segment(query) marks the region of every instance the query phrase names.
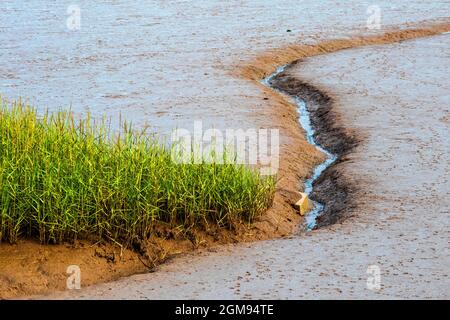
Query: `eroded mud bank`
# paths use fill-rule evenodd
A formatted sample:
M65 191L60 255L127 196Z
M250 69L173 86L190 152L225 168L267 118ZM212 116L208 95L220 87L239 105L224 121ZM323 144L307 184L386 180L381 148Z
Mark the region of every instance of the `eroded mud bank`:
M299 127L296 107L288 99L259 83L262 78L275 70L277 66L312 55L316 55L364 45L393 43L417 37L428 36L450 30L450 24L439 24L412 30L396 30L381 36L363 37L340 40L333 40L310 46L297 46L271 51L248 63L243 63L236 69L237 73L261 91L261 95L270 106L270 112L261 112L266 119L266 126L279 127L282 138L280 168L280 180L273 208L250 228L243 228L232 232L216 233L206 232L193 238L193 242L188 239L178 240L170 239L163 245L157 243L157 251L164 248L162 261L173 255L194 250L202 246L212 246L217 244L273 238L285 236L297 231L300 217L292 206L298 198L299 181L306 179L311 173L313 167L322 161L324 157L312 146L307 143ZM47 248L28 243L30 253L39 248L44 259L36 259L36 255L30 256L18 247L0 251L1 257L10 257L12 252L16 257L9 260L0 282L4 296L8 297L65 288L65 267L70 264L80 264L84 270L96 270L89 275L87 285L99 282L110 281L134 272L141 272L146 270L133 252L130 262L120 261L120 269L103 257L94 257L97 248L87 245L77 249L77 256L66 255L73 250L72 246ZM317 139L325 146L330 142L330 148L342 149L342 161L345 157L347 145L340 145L341 135L344 131L343 127L332 122L333 111L324 107L315 122L324 122L330 137L318 135ZM318 201L325 202L320 196L340 189L344 194L332 198L342 198L352 190L345 190L350 185L335 172L331 171L325 175L323 181L319 181L314 196ZM305 96L317 96L312 101L316 100L326 102L326 97L321 96L320 92L297 83L297 89L305 90ZM319 221L319 225L324 225L334 221L330 220ZM333 210L340 210L338 204L330 204L335 206ZM295 87L295 81L286 81ZM111 252L107 252L101 255L108 257ZM323 217L337 217L327 214ZM353 133L347 133L351 139ZM342 186L335 186L342 181ZM341 206L346 201L340 201ZM116 247L114 251L121 252Z
M281 150L279 192L277 192L273 208L269 210L267 217L271 224L285 220L279 217L285 217L292 222L291 227L285 227L289 224L284 224L283 230L290 230L295 233L299 228L293 228L300 219L286 214L298 199L299 183L311 176L314 167L324 161L325 155L311 157L315 153L320 153L315 147L308 144L303 131L299 126L298 119L297 106L287 97L280 93L265 86L260 81L272 74L281 66L299 63L302 59L336 52L347 49L375 45L398 43L406 40L436 35L450 31L450 23L445 22L440 23L426 23L414 28L403 29L398 27L382 34L354 37L347 39L336 39L324 41L314 45L293 45L268 51L256 57L249 62L237 65L234 71L234 75L250 80L268 96L274 110L274 125L280 126L282 135L290 138L290 143ZM349 151L353 148L360 137L356 137L355 133L346 129L332 109L332 99L329 94L297 78L281 73L279 79L280 89L292 97L299 95L309 102L309 107L313 114L312 123L317 129L317 142L330 151L339 155L339 159L316 182L317 187L312 195L313 199L323 203L329 203L322 217L317 222L318 227L328 225L339 220L340 213L347 206L353 206L350 194L356 188L335 170L345 158Z
M291 68L300 62L296 61L284 68L283 72L279 73L272 77L269 83L273 88L282 92L292 97L294 101L303 100L298 103L305 102L311 124L314 131L314 143L329 152L329 156L327 165L317 178L312 183L312 188L311 199L321 208L313 208L313 210L321 210L314 213L316 221L309 222L309 228L314 229L334 223L340 219L340 215L342 211L352 205L352 192L356 187L344 178L334 167L345 160L345 155L349 153L358 143L357 133L345 129L344 124L339 123L337 114L333 111L333 100L328 94L309 84L300 80L289 74Z
M52 297L86 299L98 298L131 299L413 299L448 299L449 277L448 272L450 227L449 223L448 130L450 115L448 106L449 62L448 52L450 37L444 35L389 45L372 46L310 58L290 70L290 75L326 92L332 97L338 120L365 137L336 168L346 179L358 181L358 208L347 210L350 216L342 222L302 235L253 243L230 245L183 255L160 267L156 273L136 276L111 283L96 286L75 293L66 292ZM368 266L378 266L381 273L381 286L379 290L367 288Z

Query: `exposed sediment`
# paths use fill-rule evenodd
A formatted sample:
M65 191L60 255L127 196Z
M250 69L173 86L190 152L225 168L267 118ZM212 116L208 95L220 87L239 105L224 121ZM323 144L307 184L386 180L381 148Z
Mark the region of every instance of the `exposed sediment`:
M357 188L344 178L335 167L345 160L345 155L353 149L358 143L357 133L345 129L344 125L338 121L338 116L333 110L333 100L328 94L309 84L289 74L289 68L294 65L300 62L296 61L290 65L281 73L274 77L271 82L272 87L294 98L299 98L305 101L309 112L311 123L315 131L314 136L315 141L320 145L336 156L336 160L325 170L313 184L313 191L311 195L311 199L325 205L316 220L315 229L324 226L337 222L341 217L341 212L353 204L352 192Z
M394 27L388 28L390 31L384 33L366 36L362 36L345 39L335 39L323 41L316 44L308 45L291 45L267 51L258 55L251 61L245 64L240 64L235 67L235 74L238 76L258 81L275 71L278 66L285 65L303 58L340 51L341 50L366 46L370 45L389 44L407 40L435 35L450 31L450 21L440 22L441 23L425 22L413 27L404 28Z
M53 297L130 299L259 299L449 299L448 250L449 237L448 210L450 203L448 197L448 165L446 161L449 112L446 96L449 79L449 58L447 54L450 43L449 34L385 46L375 46L312 58L289 70L289 74L312 84L333 98L333 108L342 123L364 135L363 141L345 155L346 160L336 166L350 181L357 180L358 208L347 213L350 217L341 223L305 235L255 243L227 246L211 251L207 250L179 257L153 274L136 276L114 283L97 286L78 293L69 293ZM366 285L367 271L375 265L381 272L381 287L372 291Z
M394 43L409 39L435 35L450 30L450 22L412 29L395 30L381 35L327 41L312 45L293 45L263 53L247 63L239 64L233 73L251 81L260 88L264 95L264 99L269 99L273 109L273 124L281 129L281 135L287 138L281 149L280 169L279 173L280 179L274 205L251 229L245 228L232 232L214 232L204 246L241 241L246 241L279 237L297 231L300 217L292 206L297 200L300 182L310 174L313 167L324 159L315 149L304 140L298 121L297 107L285 97L261 84L260 80L275 71L277 67L306 57L333 52L354 47L369 45ZM0 290L0 296L5 297L44 292L57 289L63 289L66 279L65 268L69 262L81 264L83 269L97 271L90 274L90 278L84 276L83 285L114 280L120 277L146 270L134 252L124 251L124 259L119 263L113 263L97 256L109 255L115 249L119 255L118 248L108 248L99 253L98 247L87 244L75 250L72 246L47 247L32 243L21 244L0 251L0 256L8 257L8 271L1 275L0 288L9 290ZM354 145L353 133L348 131L336 121L337 117L331 107L332 98L323 92L298 79L287 81L296 90L303 93L312 108L315 100L321 104L320 112L311 112L313 124L319 128L317 139L325 148L340 154L341 161L345 161L345 156ZM344 180L334 168L341 163L337 163L326 171L321 178L316 181L315 191L312 197L322 203L332 198L342 199L335 203L328 202L327 209L331 212L339 212L343 207L351 204L348 196L352 191L352 186ZM178 253L190 251L198 247L185 240L181 241L177 240L168 240L164 256L168 257ZM331 223L340 216L325 213L318 223L318 227ZM195 242L204 243L206 235ZM32 252L40 259L33 259ZM26 268L26 272L16 272ZM349 138L349 143L342 142ZM23 246L29 246L26 251Z
M297 199L295 198L300 187L299 181L310 175L314 166L320 163L324 159L317 156L311 157L313 151L307 148L307 141L302 137L302 131L298 123L297 108L288 97L263 85L260 81L276 71L278 67L298 62L305 58L364 46L396 43L411 39L431 36L450 31L450 22L424 23L415 28L390 28L391 31L374 35L324 41L313 45L293 45L268 51L257 56L250 62L236 66L234 74L252 81L261 88L264 94L271 97L275 115L274 124L281 127L281 135L290 137L289 147L281 148L280 165L280 181L273 208L266 214L265 221L279 221L278 226L271 232L275 236L279 235L278 229L296 231L296 226L299 220L288 213ZM284 87L279 87L280 91L284 91L291 96L298 96L307 100L312 112L312 124L317 130L317 140L320 145L339 156L338 160L322 174L315 184L311 198L319 202L327 204L321 217L317 219L317 227L325 226L334 223L339 220L340 214L344 208L353 205L350 195L356 187L344 179L336 168L345 159L345 155L356 145L357 139L355 133L349 131L338 121L338 117L332 109L332 98L326 93L297 78L285 78L289 76L285 72L279 75L279 80L284 77ZM284 223L286 216L291 223ZM309 150L309 158L303 154Z

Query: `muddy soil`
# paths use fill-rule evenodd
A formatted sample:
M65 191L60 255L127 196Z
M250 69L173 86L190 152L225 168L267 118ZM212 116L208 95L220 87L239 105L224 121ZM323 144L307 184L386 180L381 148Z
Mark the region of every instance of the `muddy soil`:
M193 237L184 237L170 240L158 239L156 254L162 262L168 257L204 246L287 236L298 230L301 218L291 205L297 201L302 182L325 157L306 142L297 120L297 111L290 101L259 84L259 80L279 65L307 56L321 54L355 46L404 40L448 30L448 6L446 2L398 1L379 1L383 18L380 30L367 30L367 4L344 1L337 6L334 0L291 2L279 2L274 6L273 1L243 3L239 1L196 1L195 5L184 1L156 1L147 7L128 0L97 2L82 0L77 2L81 10L81 29L67 30L67 6L44 0L25 4L17 1L5 0L0 13L0 41L2 45L0 65L0 94L10 100L23 96L42 111L46 108L54 110L68 106L81 117L90 111L94 117L111 116L116 121L121 117L140 127L148 126L163 136L175 128L192 129L194 120L202 120L205 128L279 128L281 141L280 180L273 208L250 228L242 227L237 232L199 233ZM0 244L0 298L64 289L67 265L77 264L90 271L85 277L84 285L113 280L126 275L149 271L135 252L125 251L120 258L120 247L112 244L102 245L88 243L48 246L25 240L16 245ZM404 31L408 28L423 28L427 30ZM368 42L365 37L379 35ZM396 31L385 36L386 31Z
M163 266L154 274L135 276L113 283L96 286L78 292L66 293L65 298L132 298L149 299L194 298L391 298L449 298L450 233L449 172L449 145L448 140L450 109L449 62L450 34L402 42L398 44L364 47L306 59L289 70L289 76L310 84L331 97L337 120L362 138L357 146L333 169L359 187L353 195L357 205L346 210L346 219L334 225L301 235L249 244L230 245L180 257ZM368 266L376 266L380 271L380 289L367 288Z
M325 206L318 215L315 223L312 228L316 229L333 224L344 218L342 212L355 205L354 196L357 186L348 180L335 169L340 163L346 160L345 156L349 154L357 145L360 139L357 132L353 132L346 128L344 124L337 121L338 117L333 108L334 101L327 93L321 91L312 85L300 80L291 74L292 70L302 61L298 60L289 65L284 71L273 78L270 84L273 88L286 94L294 99L298 98L304 101L309 114L311 125L314 131L314 141L323 148L335 156L336 160L328 168L327 167L313 184L313 189L310 196L311 200L321 203Z

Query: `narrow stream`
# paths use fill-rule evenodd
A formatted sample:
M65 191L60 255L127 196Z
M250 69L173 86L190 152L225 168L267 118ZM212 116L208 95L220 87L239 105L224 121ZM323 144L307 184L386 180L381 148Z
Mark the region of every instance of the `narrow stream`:
M323 162L315 167L312 176L304 182L304 191L308 196L312 193L314 182L319 178L323 171L336 161L337 156L331 153L315 141L314 136L315 131L311 124L310 112L308 110L306 102L302 99L296 96L294 100L297 106L299 115L299 120L300 124L305 131L307 142L314 146L319 150L327 155L327 159ZM322 213L324 206L323 204L310 199L314 207L305 215L305 226L308 231L315 229L317 217ZM261 81L265 86L282 93L285 94L285 93L275 88L271 84L271 80L286 69L289 65L285 65L280 67L273 73Z

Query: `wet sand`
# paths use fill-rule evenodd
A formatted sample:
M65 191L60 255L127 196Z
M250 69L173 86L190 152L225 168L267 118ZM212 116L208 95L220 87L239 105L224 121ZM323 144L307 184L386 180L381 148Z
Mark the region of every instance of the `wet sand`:
M56 297L77 298L119 298L162 299L185 298L378 298L449 298L450 235L449 170L449 144L448 140L450 107L449 66L450 34L392 44L353 49L306 59L289 71L290 75L313 85L334 98L333 111L340 116L337 120L359 134L361 141L334 169L347 180L358 185L358 190L352 194L357 205L345 211L345 220L333 226L283 239L271 240L250 244L230 245L181 256L160 267L157 273L130 277L113 283L96 286L78 292ZM378 292L366 288L367 268L376 264L381 270L381 288Z

